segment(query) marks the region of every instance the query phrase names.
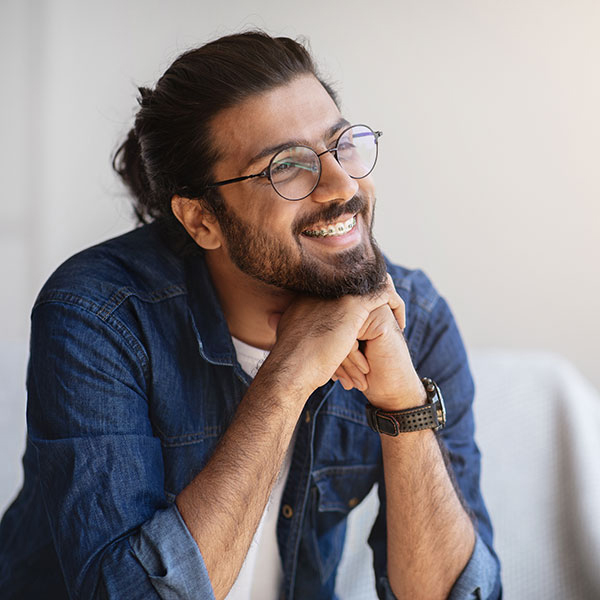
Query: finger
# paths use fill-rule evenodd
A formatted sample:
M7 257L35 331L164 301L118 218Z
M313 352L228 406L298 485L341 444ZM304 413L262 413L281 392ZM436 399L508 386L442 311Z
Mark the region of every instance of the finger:
M343 368L346 374L350 379L355 387L361 390L366 389L367 383L365 376L349 358L346 358L339 367Z
M383 334L390 330L390 324L393 329L397 329L397 321L395 320L395 316L389 305L384 305L371 312L361 328L357 336L359 340L364 341L373 340Z
M346 391L348 391L352 390L354 386L353 385L349 380L343 379L339 379L340 382Z
M405 310L405 306L404 302L397 292L393 283L391 276L388 273L387 278L387 286L389 290L389 296L388 303L401 330L404 331L406 325Z
M391 277L388 273L386 277L385 285L372 296L369 297L369 301L367 305L368 310L372 312L382 306L388 305L393 310L394 310L403 305L402 298L398 295Z
M344 367L340 365L336 371L335 374L340 383L346 390L350 390L355 387L357 387L354 382L351 376L349 375Z
M353 386L352 383L352 378L346 373L346 369L340 365L335 371L334 375L346 390L351 390Z
M370 371L370 368L367 360L364 355L359 348L359 344L358 340L355 340L351 350L347 357L355 366L361 373L366 374Z
M346 391L350 391L354 386L351 379L347 376L340 376L338 379L340 383Z
M370 369L369 363L363 354L358 348L358 341L357 343L357 347L351 351L347 358L347 360L351 361L360 372L365 375L369 373Z
M395 308L391 308L395 319L400 329L404 332L406 325L405 307L404 303L400 298L400 305Z

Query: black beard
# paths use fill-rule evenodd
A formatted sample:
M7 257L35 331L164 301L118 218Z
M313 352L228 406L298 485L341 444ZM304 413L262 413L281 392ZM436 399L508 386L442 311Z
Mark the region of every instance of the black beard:
M216 215L226 241L227 250L232 261L242 272L267 284L296 293L331 299L349 295L369 295L385 286L386 268L384 258L372 235L373 224L371 220L368 244L362 243L358 246L341 252L327 264L307 254L297 238L296 243L300 253L300 259L292 257L289 247L262 231L252 228L222 203ZM293 224L291 234L298 236L313 224L320 222L330 222L343 215L360 213L364 223L368 223L368 202L359 194L344 204L329 204L322 210Z

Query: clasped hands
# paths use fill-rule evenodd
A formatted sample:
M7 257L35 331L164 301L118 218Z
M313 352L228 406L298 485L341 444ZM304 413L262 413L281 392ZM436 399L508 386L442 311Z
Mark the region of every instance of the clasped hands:
M425 401L424 389L415 370L402 332L405 327L405 305L396 291L389 274L385 286L377 293L367 296L347 296L334 300L325 300L307 297L297 298L283 314L277 326L277 341L271 352L278 354L302 384L307 395L331 379L338 380L346 390L359 389L373 405L386 410L399 410L420 404Z

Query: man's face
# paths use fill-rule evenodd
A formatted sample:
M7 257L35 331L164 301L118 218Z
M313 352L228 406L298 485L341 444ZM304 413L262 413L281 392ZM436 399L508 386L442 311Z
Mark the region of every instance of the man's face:
M359 181L349 177L330 152L321 156L322 170L319 186L307 197L298 201L285 200L275 192L267 178L252 179L221 187L225 208L217 215L223 246L230 261L242 272L265 283L294 292L329 298L352 294L365 294L380 288L385 278L385 262L372 237L374 190L370 176ZM213 139L221 157L215 166L214 174L217 181L260 172L265 169L277 148L283 145L307 145L318 153L333 146L342 130L348 125L323 87L314 76L302 76L288 84L251 98L235 107L222 111L212 122ZM341 224L345 225L345 233L319 236L314 233Z

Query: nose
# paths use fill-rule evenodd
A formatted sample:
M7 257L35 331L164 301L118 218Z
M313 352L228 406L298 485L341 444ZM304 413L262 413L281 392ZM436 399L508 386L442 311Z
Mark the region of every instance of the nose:
M358 192L359 186L358 181L350 177L337 161L333 152L326 152L320 156L321 164L321 176L318 185L309 197L312 201L323 203L333 201L345 201L349 200Z

